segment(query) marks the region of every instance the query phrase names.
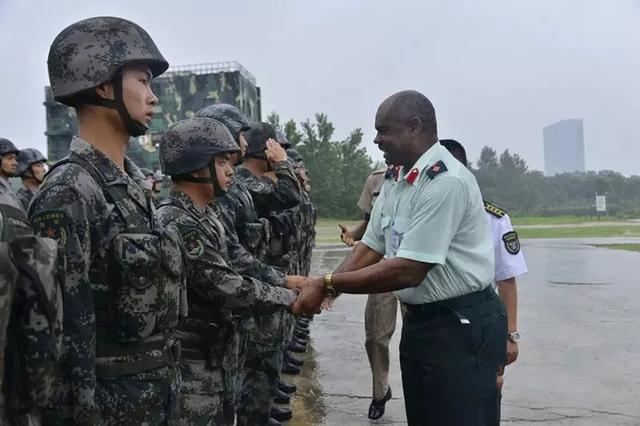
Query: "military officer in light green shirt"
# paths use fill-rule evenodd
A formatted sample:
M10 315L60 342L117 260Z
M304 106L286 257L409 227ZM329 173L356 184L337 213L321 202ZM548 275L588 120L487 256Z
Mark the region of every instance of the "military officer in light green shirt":
M438 142L435 112L430 101L418 91L403 91L390 96L378 108L375 123L377 134L374 141L383 152L387 164L402 165L395 182L386 182L375 205L363 240L333 274L309 278L304 285L308 287L299 302L307 310L321 304L323 298L342 292L363 294L393 291L405 307L400 354L406 413L409 425L499 426L496 374L504 362L507 327L505 309L491 286L494 270L493 248L480 191L473 175Z

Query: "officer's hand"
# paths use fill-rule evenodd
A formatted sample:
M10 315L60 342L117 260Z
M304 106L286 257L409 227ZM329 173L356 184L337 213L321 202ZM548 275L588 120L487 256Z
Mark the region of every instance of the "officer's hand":
M286 277L286 282L285 286L289 289L300 288L306 279L306 277L298 275L290 275Z
M265 154L267 159L270 163L275 164L287 160L287 154L283 147L279 143L273 139L269 139L266 143L266 147Z
M509 340L507 340L507 359L506 364L508 365L516 361L516 360L518 356L518 347L517 343L515 343Z
M321 308L323 310L330 310L332 307L335 300L335 298L330 297L326 297L322 303Z
M342 242L348 246L353 246L355 241L355 240L352 235L348 229L345 225L339 224L339 228L341 229L341 233L340 237Z
M301 286L301 292L293 306L292 311L295 314L303 313L310 314L318 313L319 309L326 297L326 292L324 284L324 277L308 277Z

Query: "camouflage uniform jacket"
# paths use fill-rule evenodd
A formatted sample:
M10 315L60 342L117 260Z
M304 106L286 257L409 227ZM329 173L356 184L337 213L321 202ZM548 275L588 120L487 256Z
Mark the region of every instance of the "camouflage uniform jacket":
M226 244L232 267L240 274L250 276L272 285L279 286L285 286L286 276L281 272L265 264L258 259L262 250L266 248L269 236L269 225L267 221L259 219L255 210L251 194L235 174L225 196L215 198L214 203L219 206L221 213L219 217L224 226L227 239Z
M50 171L30 205L30 224L36 234L55 238L65 253L66 269L64 285L64 336L58 409L66 424L98 424L100 412L114 402L98 400L97 386L100 380L129 375L158 373L154 384L169 380L173 390L175 377L167 378L166 369L175 370L173 331L178 319L183 271L182 257L177 236L157 227L155 209L141 188L145 178L134 163L125 157L125 173L103 154L82 139L74 137L71 143L69 159L61 161ZM145 400L161 388L148 382Z
M0 177L0 194L2 194L2 201L4 205L8 205L16 208L24 210L20 201L16 193L11 185L7 179L1 176Z
M269 216L275 212L279 212L296 206L300 203L301 199L299 183L294 171L289 161L284 161L276 164L275 168L275 172L277 179L275 183L270 179L266 177L259 177L255 175L250 171L242 166L238 167L237 171L239 178L244 184L251 194L258 217L264 218Z
M184 193L174 189L169 197L161 202L159 213L160 222L164 225L175 225L180 233L186 261L189 308L189 317L186 322L215 323L221 328L229 327L227 323L233 320L230 314L249 311L266 313L285 310L291 306L296 298L295 292L287 289L268 285L253 278L240 275L230 266L224 229L215 211L209 207L203 209L196 205L191 198ZM218 352L219 357L226 355ZM199 324L191 324L197 328Z
M50 239L33 237L29 227L26 214L16 202L13 192L7 192L6 187L0 184L0 386L6 399L0 402L0 407L6 404L8 414L16 423L27 422L31 415L49 406L54 389L55 371L61 348L62 312L58 251L56 242ZM0 424L9 421L0 414Z
M16 195L26 213L27 209L28 211L29 204L35 193L25 186L23 185L24 186L20 187L16 193Z

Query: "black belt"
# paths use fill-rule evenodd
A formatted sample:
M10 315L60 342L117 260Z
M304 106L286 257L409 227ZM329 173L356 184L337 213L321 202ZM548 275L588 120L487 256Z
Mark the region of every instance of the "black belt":
M496 297L495 291L491 285L489 285L483 290L448 299L417 305L413 305L404 303L403 305L409 313L422 314L434 314L442 311L443 309L448 310L471 306L479 304L492 298Z

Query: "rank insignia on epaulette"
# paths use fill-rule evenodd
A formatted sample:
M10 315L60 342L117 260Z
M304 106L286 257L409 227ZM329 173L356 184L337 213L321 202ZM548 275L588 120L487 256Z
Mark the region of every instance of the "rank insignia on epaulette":
M35 235L56 240L60 247L65 247L68 241L69 234L68 221L65 211L59 210L46 210L33 216L30 222Z
M498 218L501 218L506 215L506 211L495 205L487 201L484 201L484 203L485 211L489 213Z
M427 176L431 179L432 179L437 175L448 170L444 162L442 161L438 161L426 171Z
M204 242L200 231L194 228L192 228L182 232L182 239L184 246L185 252L188 257L192 259L196 259L200 257L204 252Z
M502 237L503 243L504 241L505 248L509 253L515 255L519 253L520 249L520 243L516 231L511 231L506 233Z

